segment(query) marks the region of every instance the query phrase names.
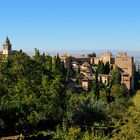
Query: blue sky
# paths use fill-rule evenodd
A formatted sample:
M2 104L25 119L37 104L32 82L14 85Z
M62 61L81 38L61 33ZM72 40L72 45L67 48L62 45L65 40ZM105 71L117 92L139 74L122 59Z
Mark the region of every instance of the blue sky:
M38 48L40 50L49 52L54 51L67 50L93 50L114 49L133 50L140 51L140 1L138 0L0 0L0 46L8 35L13 45L13 49L21 49L25 51L34 51L34 48Z

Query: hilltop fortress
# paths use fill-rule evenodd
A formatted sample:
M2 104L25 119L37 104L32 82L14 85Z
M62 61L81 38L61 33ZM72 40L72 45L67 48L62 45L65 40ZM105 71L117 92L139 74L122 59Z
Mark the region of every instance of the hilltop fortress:
M129 91L132 90L134 90L134 70L135 66L134 65L134 61L133 57L128 56L126 52L120 52L116 57L112 57L114 56L110 52L106 52L97 57L92 57L78 56L74 56L67 54L65 54L61 56L61 60L63 61L66 66L67 62L67 58L70 56L72 57L73 63L73 68L76 69L80 64L80 73L84 75L84 77L82 81L82 87L87 90L89 89L89 81L91 78L92 80L94 76L94 72L93 71L97 68L93 66L99 65L98 64L100 60L101 61L105 64L105 63L109 62L111 68L112 67L117 67L119 70L120 75L121 79L121 83L126 86ZM110 77L111 76L110 73L108 74L99 74L98 77L99 81L101 79L103 83L107 85L109 83Z

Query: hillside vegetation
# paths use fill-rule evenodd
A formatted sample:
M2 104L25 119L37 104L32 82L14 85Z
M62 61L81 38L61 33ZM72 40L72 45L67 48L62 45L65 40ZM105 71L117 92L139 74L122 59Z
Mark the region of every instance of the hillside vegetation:
M0 62L0 136L4 136L22 134L25 139L41 139L45 138L50 139L79 140L92 140L105 139L103 140L112 139L116 140L125 139L140 139L139 133L140 129L140 102L140 91L131 99L129 95L127 89L118 83L117 72L115 70L110 84L108 87L104 86L95 79L93 89L89 92L75 93L69 92L66 88L71 78L76 77L71 66L71 60L65 68L58 55L52 58L51 56L43 54L41 55L36 48L34 57L30 57L21 51L14 54L8 57L4 60Z

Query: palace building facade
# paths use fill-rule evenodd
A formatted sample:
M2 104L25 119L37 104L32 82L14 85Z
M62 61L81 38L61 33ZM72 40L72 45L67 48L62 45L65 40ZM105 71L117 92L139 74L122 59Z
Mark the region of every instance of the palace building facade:
M121 78L121 83L125 86L126 86L129 91L132 90L134 90L134 61L133 57L129 56L128 56L126 52L121 52L115 57L113 57L112 53L108 52L105 53L103 53L97 57L78 56L73 56L69 54L65 54L61 56L61 59L64 63L66 65L68 56L71 56L74 63L73 67L75 68L79 66L78 65L80 66L80 72L85 75L85 77L83 81L84 82L83 84L85 89L88 89L89 86L88 83L89 80L94 78L94 73L91 69L91 67L94 71L94 66L97 65L98 65L99 61L102 61L104 64L109 61L110 67L116 67L120 70L119 71ZM109 83L109 79L111 75L110 72L107 76L107 74L101 74L97 75L100 77L97 79L102 79L102 82L107 85Z

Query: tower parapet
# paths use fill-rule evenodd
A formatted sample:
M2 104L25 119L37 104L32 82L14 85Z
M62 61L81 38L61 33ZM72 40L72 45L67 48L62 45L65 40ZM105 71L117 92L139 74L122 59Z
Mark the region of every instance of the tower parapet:
M121 80L123 81L121 81L125 86L126 84L126 86L129 90L133 90L134 88L134 62L133 57L127 56L127 53L126 52L123 52L119 53L117 57L115 59L115 65L117 65L117 67L121 69L121 76L122 76Z

